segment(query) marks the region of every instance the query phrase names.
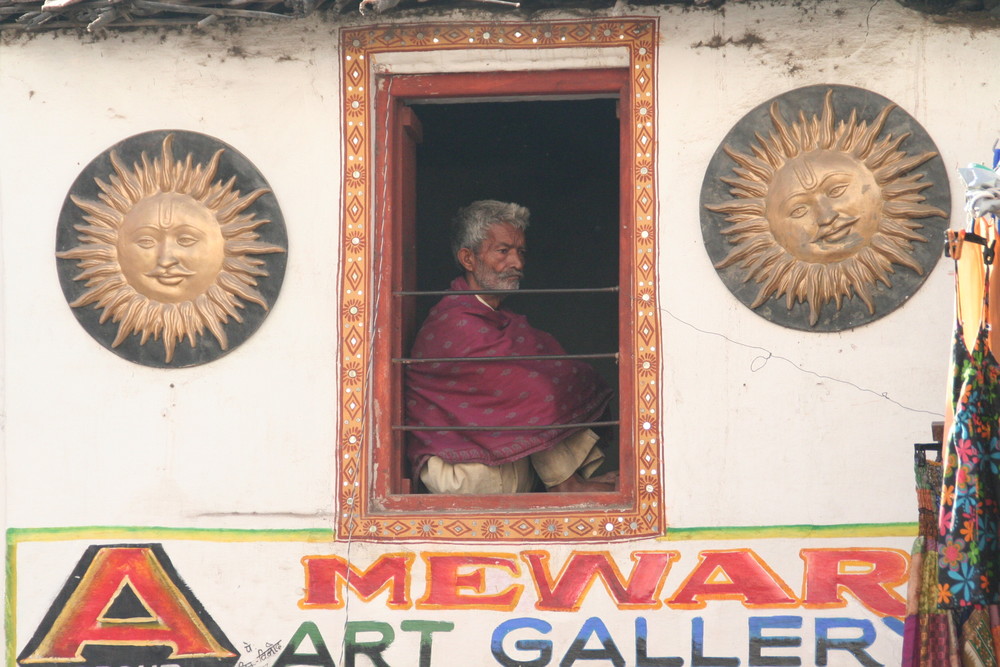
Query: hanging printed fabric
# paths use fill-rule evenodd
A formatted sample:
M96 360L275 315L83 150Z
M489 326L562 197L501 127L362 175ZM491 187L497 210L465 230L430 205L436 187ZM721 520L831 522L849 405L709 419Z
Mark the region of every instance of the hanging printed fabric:
M996 210L1000 204L1000 180L992 169L978 165L960 171L968 187L966 207L972 221L968 230L949 232L949 246L956 261L956 316L951 369L950 406L954 417L945 443L938 529L938 607L955 610L953 621L958 631L961 653L988 665L997 663L997 605L1000 601L1000 365L990 345L990 282L996 242ZM981 310L977 313L968 311L969 295L978 296L981 289ZM962 268L972 269L973 278L959 267L959 255L965 255ZM965 335L967 327L977 333L972 341Z
M907 615L905 621L902 667L950 667L957 658L957 644L950 612L938 609L937 527L936 516L940 501L939 493L941 485L942 467L941 463L924 460L924 454L919 454L915 472L919 514L919 534L914 543L911 561L907 600Z

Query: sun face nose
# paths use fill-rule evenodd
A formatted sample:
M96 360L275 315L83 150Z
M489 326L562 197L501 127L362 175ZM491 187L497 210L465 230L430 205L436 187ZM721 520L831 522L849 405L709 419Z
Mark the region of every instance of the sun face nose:
M821 197L817 202L817 221L820 227L827 227L833 223L838 217L839 213L831 201L825 197Z
M162 267L170 267L176 265L179 261L176 256L176 250L175 243L170 240L166 240L158 245L157 264Z

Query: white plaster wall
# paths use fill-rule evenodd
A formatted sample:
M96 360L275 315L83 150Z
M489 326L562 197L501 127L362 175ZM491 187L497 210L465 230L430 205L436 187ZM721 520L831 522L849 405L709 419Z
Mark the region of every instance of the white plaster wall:
M8 525L153 525L270 526L323 525L330 508L334 431L336 258L337 254L339 150L337 100L336 33L329 26L290 24L237 31L130 33L93 41L70 35L45 34L3 46L0 86L3 201L5 339L4 381L14 389L6 398ZM282 294L258 332L237 351L211 364L166 373L129 363L102 349L76 322L61 293L54 265L55 222L70 183L92 158L128 135L160 128L178 128L211 134L239 149L266 176L280 204L288 231L290 251Z
M730 127L750 109L785 90L822 83L862 86L890 98L917 119L934 139L950 172L968 162L986 160L999 130L994 107L1000 82L980 70L965 77L959 66L996 55L997 41L961 28L943 26L892 3L825 2L785 8L730 3L723 14L676 12L663 18L660 58L660 246L666 389L665 482L669 520L678 526L858 523L912 521L914 503L911 443L930 440L930 422L943 412L953 304L953 276L950 260L942 259L918 293L902 308L864 328L835 334L806 334L772 325L737 302L714 274L698 228L697 196L707 163ZM748 30L765 41L757 47L691 48L717 34L738 41ZM953 226L962 225L963 191L953 179ZM686 324L733 339L697 332Z
M235 30L132 32L95 40L64 34L9 39L0 46L0 207L2 254L3 371L7 526L142 525L282 528L327 526L331 511L337 388L336 349L339 145L337 27L318 18ZM728 3L724 12L642 7L626 13L660 15L659 90L660 295L663 314L665 488L668 520L676 527L914 521L911 442L928 440L930 422L942 411L951 320L952 276L944 259L906 307L862 329L836 334L808 334L772 325L737 303L715 274L701 240L698 200L705 167L725 133L743 114L773 95L804 85L834 83L864 86L893 100L924 124L950 168L985 158L996 135L1000 81L984 66L960 77L960 63L993 63L1000 52L995 34L938 24L895 4L827 1L795 4ZM78 326L60 291L53 257L56 220L66 191L83 166L106 148L133 133L162 128L190 129L216 136L242 151L268 179L283 210L291 247L281 296L260 330L241 348L209 365L166 372L133 365L105 351ZM714 35L738 40L749 30L764 40L756 47L694 48ZM953 184L956 224L961 224L961 190Z

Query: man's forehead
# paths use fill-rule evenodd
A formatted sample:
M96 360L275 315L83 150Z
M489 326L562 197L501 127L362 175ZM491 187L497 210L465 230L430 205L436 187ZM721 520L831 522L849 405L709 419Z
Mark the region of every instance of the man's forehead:
M509 222L498 222L490 225L487 229L487 240L498 244L502 243L511 244L524 245L525 239L524 231Z

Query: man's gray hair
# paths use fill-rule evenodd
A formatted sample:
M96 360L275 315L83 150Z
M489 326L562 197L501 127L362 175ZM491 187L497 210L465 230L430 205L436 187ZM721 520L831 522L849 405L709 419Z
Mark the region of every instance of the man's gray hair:
M480 200L460 209L452 221L451 245L454 257L458 262L458 253L463 248L467 248L478 254L480 247L487 236L489 227L496 224L508 223L523 232L529 225L530 212L527 208L515 203L509 203L492 200Z

